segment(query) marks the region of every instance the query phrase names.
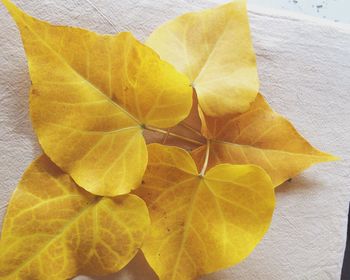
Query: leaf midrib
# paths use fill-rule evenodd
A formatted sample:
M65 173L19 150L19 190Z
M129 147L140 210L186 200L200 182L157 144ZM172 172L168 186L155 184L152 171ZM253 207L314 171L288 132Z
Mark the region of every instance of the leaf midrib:
M218 46L221 40L226 34L228 28L229 22L226 22L226 24L222 31L220 36L217 39L215 43L211 48L211 49L208 54L207 57L200 67L200 71L199 71L194 79L193 83L195 88L195 86L197 81L200 80L201 77L208 66L208 64L213 56L216 52ZM207 43L207 39L206 37L206 41Z
M324 155L317 155L305 153L291 152L283 150L277 149L260 148L258 147L245 144L243 144L233 143L221 140L215 139L214 139L210 141L218 144L221 145L235 146L239 146L251 148L266 151L277 152L284 153L290 155L296 155L308 157L319 158L332 158L326 154Z
M59 127L70 130L86 134L94 134L98 135L102 134L104 135L109 134L120 133L124 131L135 129L138 127L134 126L133 126L115 129L107 131L93 130L84 130L75 128L65 125L51 122L47 121L41 121L46 124Z
M52 52L61 62L69 67L80 79L84 81L92 87L96 92L102 96L107 100L114 106L116 107L128 116L138 124L140 125L141 121L139 120L134 116L126 109L122 106L114 101L100 90L98 87L84 77L75 69L55 50L32 29L26 22L22 20L22 22L30 31L30 32L34 34L36 38ZM19 17L14 17L17 22L18 18Z

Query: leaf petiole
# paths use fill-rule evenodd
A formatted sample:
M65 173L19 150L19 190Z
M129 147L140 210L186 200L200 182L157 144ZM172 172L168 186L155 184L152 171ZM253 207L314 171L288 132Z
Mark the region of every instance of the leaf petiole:
M208 165L209 160L210 148L210 141L211 140L207 139L206 151L205 160L201 171L199 175L202 176L204 176Z
M201 142L178 134L167 131L160 129L147 126L144 126L144 129L150 131L156 132L177 138L187 142L201 146L205 144Z

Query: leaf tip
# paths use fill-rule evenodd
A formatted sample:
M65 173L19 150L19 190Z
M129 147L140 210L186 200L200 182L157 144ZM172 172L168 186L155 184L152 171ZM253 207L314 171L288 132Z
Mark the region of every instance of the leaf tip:
M12 15L13 11L18 10L20 9L13 3L11 2L13 1L7 0L0 0L1 2L7 9Z
M334 161L339 161L344 160L342 158L331 154L327 154L328 161L331 161L329 162Z
M0 0L1 2L5 7L14 20L17 24L18 26L18 22L21 16L25 15L25 12L23 11L12 2L13 1L7 0Z
M322 160L319 162L329 162L338 161L342 160L342 158L332 154L321 151L319 151L320 155L322 156Z

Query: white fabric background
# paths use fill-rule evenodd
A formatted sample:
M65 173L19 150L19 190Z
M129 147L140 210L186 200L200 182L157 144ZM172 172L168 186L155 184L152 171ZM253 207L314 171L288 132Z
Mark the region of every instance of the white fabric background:
M261 6L285 10L285 9L296 12L314 16L322 18L326 18L338 22L345 22L350 23L350 0L249 0L249 2Z
M306 17L251 7L249 13L261 80L261 89L275 109L288 117L305 137L318 147L341 157L343 161L316 166L277 189L277 207L271 228L264 240L247 260L233 268L205 277L206 280L252 279L263 280L332 280L339 279L345 244L347 210L350 196L350 27ZM0 216L2 217L11 194L25 168L40 151L29 121L27 105L28 91L30 83L23 49L17 29L4 8L0 5L0 160ZM54 23L78 26L105 33L129 30L142 40L157 26L163 22L185 12L211 6L222 1L188 0L125 0L121 1L105 0L96 1L82 0L16 0L17 4L31 14ZM125 270L107 279L130 280L150 280L157 279L139 255Z

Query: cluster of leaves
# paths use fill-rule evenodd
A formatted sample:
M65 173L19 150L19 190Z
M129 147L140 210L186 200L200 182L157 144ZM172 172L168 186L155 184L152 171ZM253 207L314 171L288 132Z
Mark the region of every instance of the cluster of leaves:
M272 110L258 91L259 87L255 56L251 41L245 0L237 0L222 6L196 13L186 14L167 23L152 33L145 45L139 42L129 33L121 33L114 36L97 34L83 29L52 25L27 15L8 0L1 0L18 25L27 55L32 86L30 94L30 112L34 129L45 154L34 161L26 171L11 200L4 222L0 245L0 279L67 279L79 274L102 275L116 272L126 265L141 248L148 262L161 280L187 280L231 266L246 258L262 238L270 225L275 203L274 188L314 163L335 160L332 156L317 150L298 134L290 122Z

